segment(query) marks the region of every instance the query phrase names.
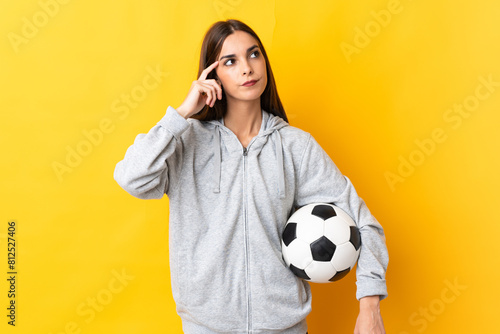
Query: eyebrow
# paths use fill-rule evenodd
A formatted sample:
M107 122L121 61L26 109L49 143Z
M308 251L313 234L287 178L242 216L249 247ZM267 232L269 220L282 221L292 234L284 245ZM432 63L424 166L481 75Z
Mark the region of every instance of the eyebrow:
M223 59L224 58L229 58L237 56L234 54L229 54L231 55L227 55L220 57L219 61ZM251 47L247 49L247 53L251 51L255 48L259 46L258 45L255 45L251 46Z

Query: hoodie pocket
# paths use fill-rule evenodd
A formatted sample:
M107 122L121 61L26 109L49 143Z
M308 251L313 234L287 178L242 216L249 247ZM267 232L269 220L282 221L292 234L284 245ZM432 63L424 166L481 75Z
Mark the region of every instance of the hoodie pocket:
M212 231L207 231L206 235L198 239L195 245L188 247L180 259L179 281L182 303L191 321L222 332L239 330L246 325L247 315L246 287L244 266L239 267L243 259L243 253L236 251L238 245L233 244L237 238L219 239L212 235Z

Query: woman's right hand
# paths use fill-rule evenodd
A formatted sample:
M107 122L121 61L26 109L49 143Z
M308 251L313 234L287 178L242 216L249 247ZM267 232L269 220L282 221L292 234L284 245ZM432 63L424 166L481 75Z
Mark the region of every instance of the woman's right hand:
M186 98L178 108L175 108L180 115L187 119L201 110L205 104L213 107L217 99L222 99L222 89L216 81L215 79L206 79L209 73L219 64L217 60L208 67L203 70L199 78L192 83Z

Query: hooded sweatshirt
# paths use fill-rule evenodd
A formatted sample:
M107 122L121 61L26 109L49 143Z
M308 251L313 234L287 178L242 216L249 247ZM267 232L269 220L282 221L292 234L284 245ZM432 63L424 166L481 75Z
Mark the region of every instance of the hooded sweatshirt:
M388 262L388 256L383 229L356 192L350 180L342 174L331 159L310 134L290 125L281 118L262 110L262 121L259 133L244 148L234 133L224 125L223 119L206 121L184 118L170 105L163 118L146 134L139 134L115 169L114 178L129 194L141 199L160 199L166 194L169 200L169 252L172 292L185 334L232 333L278 333L303 334L307 331L306 317L311 310L311 292L309 283L295 276L283 261L281 250L281 236L287 221L296 208L312 203L333 203L347 212L359 227L362 243L356 269L357 299L371 295L380 295L381 300L387 297L385 274Z

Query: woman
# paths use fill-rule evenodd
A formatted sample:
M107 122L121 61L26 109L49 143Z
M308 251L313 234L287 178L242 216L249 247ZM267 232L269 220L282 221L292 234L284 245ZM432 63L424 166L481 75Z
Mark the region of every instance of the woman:
M127 192L141 199L161 198L167 193L170 207L169 232L169 254L173 294L185 333L307 333L306 317L311 309L311 291L308 283L296 277L285 265L281 255L280 237L287 220L297 207L316 202L334 203L350 214L359 226L363 244L357 266L357 298L360 302L360 311L354 333L385 333L378 301L387 296L385 277L388 257L383 229L357 194L349 179L341 174L333 162L310 134L288 124L286 114L280 101L268 58L260 39L248 26L237 20L215 22L207 32L203 41L198 75L182 104L176 108L169 106L164 117L146 134L139 134L115 169L114 178Z

